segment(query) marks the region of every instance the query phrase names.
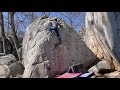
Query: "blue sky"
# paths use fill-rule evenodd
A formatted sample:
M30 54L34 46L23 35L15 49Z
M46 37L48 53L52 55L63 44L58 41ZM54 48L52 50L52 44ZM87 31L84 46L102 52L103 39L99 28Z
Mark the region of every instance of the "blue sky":
M84 20L85 12L81 12L81 14L79 15L81 15L79 19L76 19L75 23L76 22L80 21L80 26L78 27L76 29L77 32L81 27L82 26L84 25L85 21ZM61 15L56 12L52 12L50 15L50 17L61 17ZM34 12L36 16L40 16L40 12ZM7 12L4 12L3 15L7 17ZM65 21L68 23L68 22L67 18ZM24 29L23 31L25 31ZM16 19L17 19L17 18L16 17ZM22 26L21 25L21 27L22 27Z

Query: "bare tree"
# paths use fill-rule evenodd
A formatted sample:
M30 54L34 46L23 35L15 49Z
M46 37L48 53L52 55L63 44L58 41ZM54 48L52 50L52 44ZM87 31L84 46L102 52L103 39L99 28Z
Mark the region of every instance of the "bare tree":
M47 15L49 17L50 16L50 12L42 12L41 16L42 15Z
M7 24L8 28L7 26L8 29L7 29L9 33L9 15L8 16L8 23Z
M16 34L14 22L14 16L15 12L9 12L10 23L12 34L14 43L16 48L18 49L19 44L17 35Z
M42 12L42 15L45 15L45 12Z
M7 53L7 43L5 34L4 25L3 13L1 11L0 13L0 23L1 35L3 43L3 51L6 55Z
M19 61L19 56L17 50L19 47L19 43L17 35L15 29L14 20L14 16L15 12L9 12L9 17L10 21L9 19L10 23L11 29L13 40L15 47L16 51L17 55L16 53L16 57Z
M4 18L3 22L4 21L3 25L4 25L6 30L7 30L6 33L7 35L11 37L11 35L15 46L16 52L17 50L18 49L21 42L20 41L21 36L24 35L25 31L25 30L30 23L31 23L37 18L43 14L45 14L49 16L50 14L50 12L37 12L39 13L33 12L5 12L4 16L3 20ZM5 35L3 34L2 34L3 36ZM3 28L4 28L4 27L0 27ZM4 32L5 34L5 31ZM5 42L5 39L4 40Z
M59 13L64 20L67 21L68 21L68 22L71 28L72 27L74 29L75 29L80 26L80 22L82 22L78 19L80 19L80 14L82 13L78 12L59 12Z
M45 15L49 16L50 14L50 12L36 12L38 13L34 12L17 12L16 11L15 16L17 19L15 19L15 27L16 31L21 30L25 30L27 27L29 25L35 20L39 17L43 15Z

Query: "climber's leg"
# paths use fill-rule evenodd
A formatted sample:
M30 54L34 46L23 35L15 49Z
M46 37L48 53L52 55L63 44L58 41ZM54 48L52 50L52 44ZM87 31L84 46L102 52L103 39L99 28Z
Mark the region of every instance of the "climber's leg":
M52 33L54 32L55 27L49 27L48 30L49 31Z
M48 32L49 30L52 34L52 29L50 28L48 28Z
M61 42L61 38L59 34L58 28L55 28L55 30L57 37L59 41L60 44Z

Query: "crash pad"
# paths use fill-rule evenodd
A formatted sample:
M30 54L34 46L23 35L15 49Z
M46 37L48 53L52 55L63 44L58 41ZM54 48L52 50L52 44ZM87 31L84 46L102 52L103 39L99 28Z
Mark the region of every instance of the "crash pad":
M65 73L65 74L55 77L56 78L74 78L79 76L80 75L82 74L80 73Z
M92 72L88 72L90 73L85 73L80 75L80 77L88 77L94 73Z

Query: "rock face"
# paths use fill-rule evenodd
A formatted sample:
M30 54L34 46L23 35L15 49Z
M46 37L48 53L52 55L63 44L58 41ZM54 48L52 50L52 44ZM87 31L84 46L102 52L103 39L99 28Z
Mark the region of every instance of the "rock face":
M85 33L85 42L92 52L94 52L95 55L100 59L105 59L111 61L115 66L116 70L120 70L120 40L118 39L120 36L120 13L118 12L87 12L85 18L85 24L86 28Z
M41 17L36 20L27 28L25 36L23 40L22 53L22 57L23 61L22 62L25 68L24 75L23 73L23 78L41 78L52 77L58 74L62 74L63 73L67 70L69 66L75 64L80 63L84 65L86 67L90 65L95 61L96 61L96 57L89 49L86 45L81 39L81 38L77 32L76 32L65 23L62 19L58 18L57 17L58 23L59 23L63 26L59 28L59 32L62 40L62 43L56 47L55 46L58 42L55 31L54 33L50 33L47 29L48 26L49 28L49 23L50 19L55 19L53 18L45 18Z

